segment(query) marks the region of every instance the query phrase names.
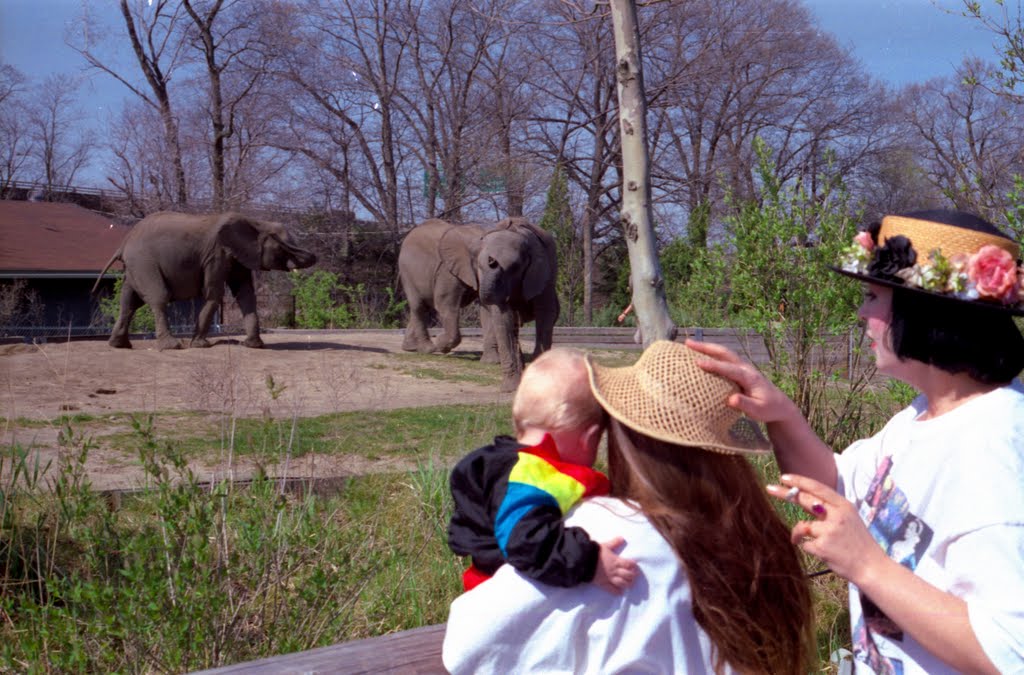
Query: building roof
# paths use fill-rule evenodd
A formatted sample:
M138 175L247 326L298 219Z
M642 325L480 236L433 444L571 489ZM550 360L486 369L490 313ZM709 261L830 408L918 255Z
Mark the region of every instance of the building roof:
M116 251L130 227L119 224L109 217L73 204L0 200L0 277L95 277Z

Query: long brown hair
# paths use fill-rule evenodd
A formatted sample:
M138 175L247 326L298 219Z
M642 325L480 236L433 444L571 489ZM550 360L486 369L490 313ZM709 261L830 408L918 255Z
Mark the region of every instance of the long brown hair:
M814 638L811 596L805 573L785 526L770 503L751 464L741 456L717 453L655 440L610 419L608 440L609 477L612 495L634 501L680 557L692 588L694 617L713 642L715 673L721 673L726 664L741 672L803 675L810 671Z

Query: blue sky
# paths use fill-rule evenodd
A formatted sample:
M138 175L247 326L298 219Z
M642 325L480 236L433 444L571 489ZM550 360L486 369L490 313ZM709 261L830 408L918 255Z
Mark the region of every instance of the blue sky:
M976 56L991 61L995 61L994 37L974 21L943 11L939 8L955 9L962 5L961 0L804 0L804 4L811 9L823 29L834 34L841 44L852 48L854 54L874 76L895 85L900 85L949 74L967 56ZM1009 6L1019 4L1019 0L1006 0ZM986 0L985 5L993 5L992 0Z
M935 5L956 9L961 0L803 0L819 20L823 30L833 33L842 45L849 47L873 75L894 85L899 85L948 74L967 54L994 60L993 37L969 20L945 13ZM73 25L84 4L117 22L118 18L117 0L0 0L0 62L9 63L36 80L54 73L82 72L82 59L63 43L65 27ZM82 91L82 114L102 130L112 111L118 110L125 95L124 87L107 76L94 73ZM120 26L114 23L115 39L120 41ZM1009 5L1018 4L1020 0L1006 0Z

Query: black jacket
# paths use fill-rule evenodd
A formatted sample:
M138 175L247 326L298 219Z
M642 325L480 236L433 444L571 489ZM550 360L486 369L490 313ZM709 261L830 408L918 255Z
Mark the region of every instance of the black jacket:
M485 574L491 575L505 561L528 576L549 585L566 587L592 581L597 566L599 547L582 528L564 526L564 514L583 497L608 493L608 478L592 468L561 462L553 441L549 435L537 446L527 447L506 436L498 436L493 444L475 450L460 461L451 474L450 487L456 507L448 528L448 543L453 553L472 556L473 565Z

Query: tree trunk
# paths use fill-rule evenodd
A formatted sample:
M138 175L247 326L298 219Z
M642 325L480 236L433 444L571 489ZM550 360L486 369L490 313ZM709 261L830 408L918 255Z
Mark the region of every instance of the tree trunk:
M616 50L618 92L623 165L623 178L621 216L631 267L633 305L645 347L655 340L676 338L677 330L669 315L652 222L649 158L647 145L646 108L636 10L634 0L611 0L610 4Z

